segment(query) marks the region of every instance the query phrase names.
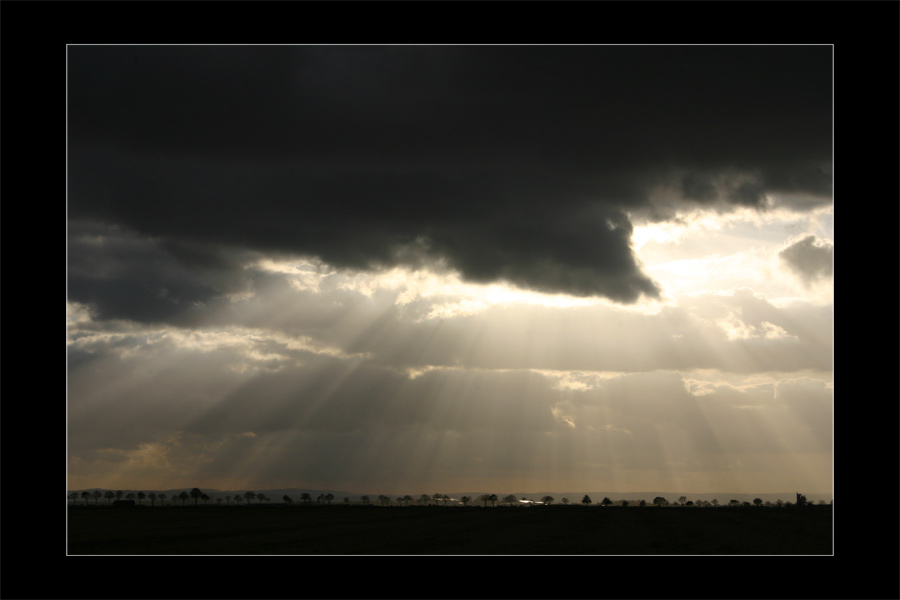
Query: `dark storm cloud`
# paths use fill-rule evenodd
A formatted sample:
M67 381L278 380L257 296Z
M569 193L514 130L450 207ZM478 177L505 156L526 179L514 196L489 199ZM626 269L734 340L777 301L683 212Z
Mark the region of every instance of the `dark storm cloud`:
M642 294L657 296L657 287L641 270L630 248L631 223L627 213L665 216L673 207L648 201L653 188L664 184L676 189L675 204L763 207L767 193L780 192L825 199L830 193L831 127L831 48L827 46L680 46L676 47L532 46L496 47L382 46L376 47L236 46L72 46L68 48L69 217L123 225L172 243L203 242L267 251L313 254L338 267L368 268L440 257L474 281L506 280L523 287L632 302ZM183 297L198 300L213 292L197 288ZM85 301L90 292L75 285L75 299ZM117 288L108 293L125 299L134 290Z
M830 241L819 239L816 235L809 234L795 241L781 250L778 257L796 274L808 283L832 275L833 263L833 245Z
M242 254L225 248L183 239L155 238L138 235L133 231L100 223L73 221L68 226L68 272L67 289L69 298L89 305L103 318L188 324L202 317L208 309L227 301L227 295L246 290L252 283L240 269Z

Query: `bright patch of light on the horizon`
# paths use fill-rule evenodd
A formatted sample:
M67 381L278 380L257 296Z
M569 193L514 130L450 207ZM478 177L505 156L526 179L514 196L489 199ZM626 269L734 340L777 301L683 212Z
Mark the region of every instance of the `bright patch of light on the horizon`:
M775 208L765 211L746 209L720 215L711 211L680 214L671 220L657 223L636 223L633 232L633 247L647 274L662 287L664 299L670 300L679 295L703 292L719 292L741 287L750 287L775 300L781 298L802 298L817 302L830 302L830 281L821 286L805 285L783 267L777 253L787 241L798 234L811 233L829 240L832 236L833 211L829 205L810 214L793 212L783 208Z

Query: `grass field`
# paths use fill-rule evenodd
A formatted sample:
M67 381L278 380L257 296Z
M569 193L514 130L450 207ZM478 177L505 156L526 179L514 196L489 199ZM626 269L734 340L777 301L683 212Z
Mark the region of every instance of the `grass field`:
M67 551L69 555L109 554L302 555L317 554L350 555L394 554L399 555L664 555L677 554L806 555L832 555L832 507L780 508L581 507L575 506L496 508L296 506L202 507L135 508L75 507L68 508Z

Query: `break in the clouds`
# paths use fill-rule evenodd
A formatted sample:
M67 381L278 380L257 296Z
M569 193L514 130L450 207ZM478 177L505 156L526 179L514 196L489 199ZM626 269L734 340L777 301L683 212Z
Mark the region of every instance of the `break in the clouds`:
M69 46L68 51L68 173L67 278L69 487L162 488L182 486L228 489L300 487L379 493L548 490L829 491L831 486L832 345L831 54L829 46Z
M163 240L222 244L255 250L316 256L335 267L368 269L439 261L473 282L503 281L528 289L629 302L659 295L659 287L644 271L631 246L632 218L672 218L682 206L769 208L775 194L825 204L830 197L831 123L831 48L827 46L263 46L70 46L68 50L69 218L117 224Z

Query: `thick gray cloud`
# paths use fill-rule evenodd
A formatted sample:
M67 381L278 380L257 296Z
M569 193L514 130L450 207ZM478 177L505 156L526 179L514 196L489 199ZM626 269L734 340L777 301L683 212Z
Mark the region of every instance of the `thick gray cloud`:
M630 247L631 214L664 219L678 206L765 207L767 194L787 191L807 206L830 198L831 124L831 48L827 46L558 46L352 46L215 46L72 46L68 48L69 215L72 221L122 226L174 248L204 248L203 252L170 252L183 268L200 266L201 278L184 277L185 270L156 269L142 285L179 292L182 306L209 301L235 285L225 271L208 262L225 246L257 251L315 255L336 267L367 268L440 259L471 281L508 281L525 288L633 302L642 295L657 296L658 287L642 270ZM109 316L131 311L134 318L175 318L160 305L141 307L136 279L146 277L135 264L133 273L114 283L80 276L69 288L71 298L100 305ZM70 261L90 272L97 255L83 244L70 246ZM661 187L672 197L652 196Z
M808 283L824 278L831 277L833 269L833 244L828 240L821 239L811 233L791 243L779 252L779 257L795 274Z

